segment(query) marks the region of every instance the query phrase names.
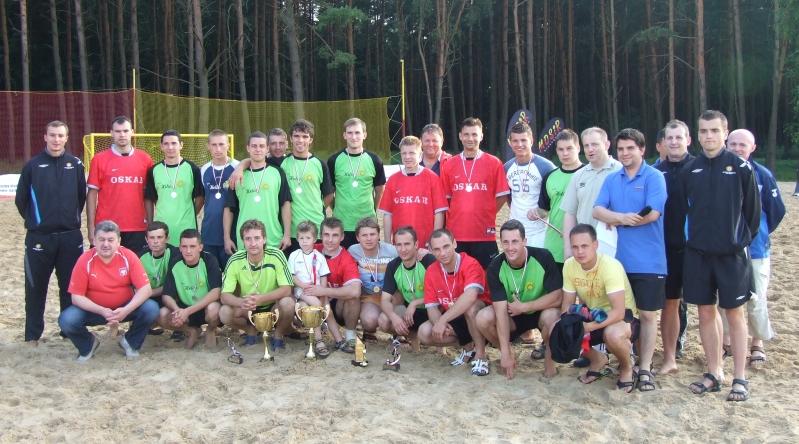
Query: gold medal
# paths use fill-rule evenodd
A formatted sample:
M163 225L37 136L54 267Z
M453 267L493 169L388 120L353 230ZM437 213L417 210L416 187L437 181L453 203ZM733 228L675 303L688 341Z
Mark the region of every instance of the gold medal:
M376 285L373 288L373 292L375 293L379 293L381 290L380 286Z

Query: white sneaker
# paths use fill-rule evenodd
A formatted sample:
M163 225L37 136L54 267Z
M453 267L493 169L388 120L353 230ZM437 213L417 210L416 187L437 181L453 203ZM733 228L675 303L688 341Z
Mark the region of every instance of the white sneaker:
M472 361L475 355L476 354L474 350L468 351L465 349L461 349L460 353L454 360L450 362L450 365L455 366L461 366L468 363Z
M123 349L128 360L132 360L138 358L139 354L138 350L134 350L131 346L126 339L125 335L120 335L119 346Z
M86 355L80 355L75 359L79 363L84 363L91 359L94 355L99 347L100 343L100 339L96 334L92 333L93 339L93 343L90 352Z

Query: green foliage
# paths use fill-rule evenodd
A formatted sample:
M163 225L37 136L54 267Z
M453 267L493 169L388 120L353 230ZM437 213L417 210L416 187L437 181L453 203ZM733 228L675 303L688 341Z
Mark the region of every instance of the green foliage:
M317 29L324 29L330 27L341 29L352 23L353 24L357 24L368 19L365 13L359 9L354 7L328 7L326 8L322 9L318 17L317 25Z
M328 61L327 66L328 69L337 69L354 65L357 59L357 57L353 54L345 51L337 50L331 51L328 47L324 46L319 48L318 53L323 59Z

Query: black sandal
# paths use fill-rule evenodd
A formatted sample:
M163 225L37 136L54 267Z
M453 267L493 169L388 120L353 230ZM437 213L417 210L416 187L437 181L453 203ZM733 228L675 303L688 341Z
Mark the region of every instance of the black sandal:
M749 399L749 381L747 380L734 378L732 382L732 387L733 387L727 397L727 401L736 402L740 402L745 401ZM743 387L743 389L736 389L734 385L738 385Z
M644 392L652 391L656 389L655 378L651 372L647 370L639 370L637 377L638 382L637 387L639 391ZM646 377L646 380L642 380L641 377Z
M629 381L624 381L618 380L616 384L618 390L622 390L626 393L631 393L635 388L636 382L635 380Z
M691 383L688 388L696 395L701 395L708 392L719 392L721 389L721 385L717 377L711 373L703 373L703 380ZM704 380L710 380L713 384L709 387L704 384Z

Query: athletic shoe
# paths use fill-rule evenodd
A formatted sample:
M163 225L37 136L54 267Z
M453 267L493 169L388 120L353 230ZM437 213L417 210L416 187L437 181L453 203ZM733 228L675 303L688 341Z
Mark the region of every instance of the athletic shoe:
M124 350L126 358L129 360L133 360L139 357L139 352L133 348L128 342L125 335L121 335L118 343L120 347Z
M465 349L461 349L460 353L454 360L450 362L450 365L455 366L460 366L466 364L470 362L474 359L475 355L476 354L474 350L468 351Z
M86 355L80 355L75 359L79 363L84 363L91 359L94 355L99 347L100 343L100 339L98 338L96 334L92 333L93 339L92 346L90 352Z

